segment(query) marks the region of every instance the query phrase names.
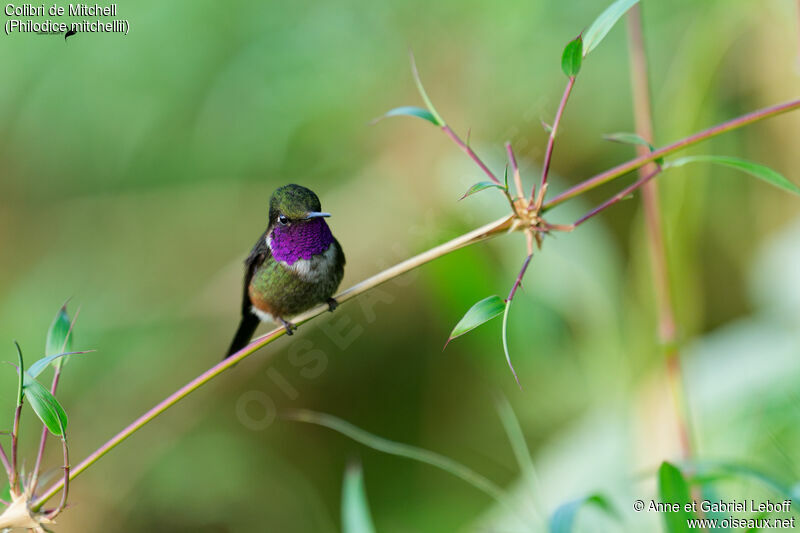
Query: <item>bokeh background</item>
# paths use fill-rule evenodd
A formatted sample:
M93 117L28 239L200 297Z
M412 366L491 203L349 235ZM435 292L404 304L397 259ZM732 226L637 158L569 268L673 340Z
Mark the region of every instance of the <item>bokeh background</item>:
M220 359L238 322L242 259L265 226L268 197L276 186L296 181L317 191L348 257L344 287L404 258L504 214L504 199L493 191L456 202L481 173L440 131L417 119L370 120L397 105L420 105L409 69L408 48L414 49L426 88L442 114L499 173L504 165L503 141L514 142L527 186L538 176L546 137L539 120L551 121L563 88L560 50L610 2L479 1L205 2L140 2L119 4L119 17L130 20L130 35L3 36L0 48L0 358L14 360L12 339L18 339L30 361L41 353L52 316L68 297L70 314L80 307L75 346L98 351L70 361L58 395L69 413L72 456L75 463L145 410ZM345 305L263 350L177 405L77 479L57 531L339 532L341 483L347 460L360 458L375 524L380 532L532 531L562 502L601 490L616 502L622 522L585 511L580 520L584 531L659 531L659 516L631 511L633 499L655 497L654 473L661 460L679 460L672 406L656 335L653 294L639 199L626 201L571 234L550 238L535 259L510 315L509 344L524 390L518 390L503 358L498 319L441 349L449 331L471 304L491 294L506 295L524 256L524 238L515 234L457 252ZM790 485L800 477L800 199L730 170L695 165L659 177L693 427L700 457L751 463ZM798 12L792 0L644 1L644 26L651 71L657 146L747 111L798 97ZM632 148L603 141L603 133L633 130L625 27L621 23L585 62L554 150L552 188L559 191L632 156ZM328 412L384 437L434 450L469 466L515 493L528 525L472 487L428 466L377 453L327 429L269 418L271 406ZM690 151L741 156L766 164L800 184L800 114L790 114L720 137ZM538 485L523 479L495 408L498 393L507 396L521 424L538 472ZM551 221L567 223L621 187L616 183L553 210ZM10 425L16 376L10 367L0 373L1 430ZM722 483L718 491L727 498L768 497L758 483ZM39 428L25 411L23 450L30 466ZM297 343L318 351L313 362L288 355ZM58 466L57 448L49 446L49 465Z

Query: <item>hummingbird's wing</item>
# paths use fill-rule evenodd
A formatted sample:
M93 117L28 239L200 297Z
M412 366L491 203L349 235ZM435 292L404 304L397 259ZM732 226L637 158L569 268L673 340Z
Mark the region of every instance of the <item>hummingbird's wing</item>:
M252 313L251 309L252 305L249 294L249 286L256 269L272 254L266 243L266 238L269 228L261 236L255 244L245 261L245 273L243 285L242 311L242 315L246 316Z

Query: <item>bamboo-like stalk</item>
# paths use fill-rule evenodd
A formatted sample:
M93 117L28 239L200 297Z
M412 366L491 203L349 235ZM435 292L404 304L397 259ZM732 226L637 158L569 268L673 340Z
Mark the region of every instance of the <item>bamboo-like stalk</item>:
M671 295L671 285L668 267L666 245L663 234L662 221L658 196L658 182L647 177L660 171L657 165L650 163L637 169L641 180L646 180L642 187L642 199L653 282L655 288L660 340L666 359L667 376L671 386L677 417L679 439L683 456L688 459L692 454L690 417L681 368L680 352L677 348L677 330L674 306ZM653 122L647 59L643 35L640 4L635 4L628 13L628 33L634 113L637 134L648 142L653 142ZM650 151L644 146L636 146L640 155L645 155Z
M247 346L211 368L176 391L138 418L114 436L75 467L66 478L70 480L75 478L126 439L182 399L212 379L229 369L255 352L285 334L286 330L281 326L254 340ZM391 267L339 293L335 298L341 304L373 288L435 259L464 247L507 232L512 226L512 216L508 215ZM66 480L62 479L54 484L39 497L32 506L34 511L38 511L44 503L60 491L64 486ZM328 311L328 304L322 304L293 318L292 322L298 326Z

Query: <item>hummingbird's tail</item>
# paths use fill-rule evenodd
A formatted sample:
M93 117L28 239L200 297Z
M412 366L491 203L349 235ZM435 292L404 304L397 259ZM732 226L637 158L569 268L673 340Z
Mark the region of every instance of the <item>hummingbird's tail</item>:
M259 318L249 312L242 315L242 319L228 351L224 359L226 359L230 356L244 347L248 344L259 323Z

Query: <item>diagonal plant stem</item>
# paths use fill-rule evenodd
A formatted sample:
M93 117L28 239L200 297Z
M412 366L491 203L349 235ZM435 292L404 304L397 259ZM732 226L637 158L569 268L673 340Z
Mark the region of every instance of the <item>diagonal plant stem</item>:
M769 118L800 108L800 99L790 101L758 110L727 121L679 140L671 144L635 158L594 176L558 195L543 204L543 211L548 210L570 199L604 184L626 174L662 157L666 156L703 141L756 122Z
M538 197L536 198L535 205L541 206L546 192L546 187L555 139L558 128L567 102L575 83L575 76L570 76L563 94L552 125L546 148ZM536 193L534 184L531 193L531 202L534 203L534 197Z
M499 185L504 185L500 181L483 162L475 152L471 148L468 144L464 143L456 133L451 129L449 125L445 125L440 127L473 161L493 182Z
M286 330L281 326L254 340L247 346L203 373L170 395L119 432L70 471L68 479L72 480L125 440L182 399L263 347L284 335ZM508 232L512 226L512 216L508 215L449 241L391 267L345 290L334 297L339 303L343 303L379 285L444 255L464 247ZM62 479L51 486L33 503L32 509L37 510L64 487L66 481ZM328 304L322 304L293 318L293 324L300 325L328 311Z
M642 186L644 216L648 237L647 241L651 259L652 274L658 310L659 335L666 359L667 374L675 404L680 444L684 458L689 458L692 454L690 414L682 377L680 355L677 345L677 331L674 306L671 295L671 287L658 194L657 182L649 180L648 176L659 172L658 165L651 163L638 168L640 179L645 181ZM637 3L628 12L628 34L631 68L631 80L636 128L636 133L646 141L652 144L653 136L653 125L647 59L643 35L641 15L641 5ZM640 156L647 154L648 148L644 146L637 146Z
M655 168L650 173L643 176L635 182L621 191L580 218L567 228L570 230L574 229L588 220L620 201L640 188L644 186L654 178L661 172L661 168Z

